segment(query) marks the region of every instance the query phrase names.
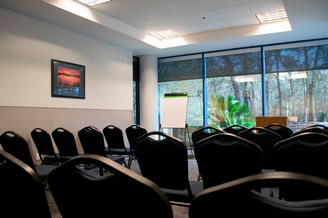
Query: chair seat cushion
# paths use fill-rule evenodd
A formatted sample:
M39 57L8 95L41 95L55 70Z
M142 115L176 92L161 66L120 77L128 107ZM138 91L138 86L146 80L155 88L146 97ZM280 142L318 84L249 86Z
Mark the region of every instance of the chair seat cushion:
M190 200L187 190L180 190L166 189L162 188L162 189L167 195L170 201L182 202L186 203L190 203L191 202L191 198ZM203 191L203 183L200 181L190 181L190 186L192 191L193 197L195 196L202 191Z

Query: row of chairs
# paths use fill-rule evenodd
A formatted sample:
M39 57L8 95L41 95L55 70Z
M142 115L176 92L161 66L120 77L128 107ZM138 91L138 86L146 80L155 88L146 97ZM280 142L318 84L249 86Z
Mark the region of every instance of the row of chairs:
M105 216L118 217L150 217L173 218L172 208L168 197L158 185L146 178L107 158L97 155L80 155L64 163L51 172L49 176L49 187L60 212L63 217L101 217ZM244 216L261 217L265 214L276 216L282 215L290 217L328 217L328 180L309 175L289 172L271 172L244 177L204 190L192 199L189 209L189 218L217 217L222 215L235 216ZM3 161L0 165L1 184L2 189L0 201L1 213L11 217L22 217L29 216L46 218L51 216L43 184L37 174L27 165L5 151L0 151L0 157ZM303 190L314 190L325 194L323 198L316 198L296 201L288 199L274 199L258 192L264 187L273 187L288 190L297 187ZM101 176L97 174L91 175L80 165L93 164L105 169L108 173Z
M325 134L324 129L316 127L310 127L292 134L284 139L279 138L277 134L264 128L252 128L240 132L236 135L219 130L212 127L208 127L195 132L195 136L200 137L201 133L204 138L199 140L194 146L194 150L199 169L200 174L206 188L245 176L272 170L297 172L315 175L323 178L328 179L328 159L326 158L328 154L328 134ZM209 133L205 131L207 129L215 130Z
M38 173L38 174L45 183L50 172L60 164L74 157L79 155L73 133L61 127L56 129L52 132L52 136L58 149L59 153L56 153L49 133L40 128L35 128L31 133L32 138L37 148L42 164L35 164L31 155L30 147L24 137L13 131L5 131L0 137L0 142L2 149L13 155L25 163ZM127 128L126 131L131 148L131 150L129 150L125 147L122 133L120 129L111 125L104 128L104 134L109 146L107 151L105 151L104 136L97 128L90 126L84 128L79 131L78 134L84 153L85 154L97 154L111 159L126 166L125 158L123 154L129 155L128 167L130 167L133 156L133 147L135 139L141 134L147 132L143 127L136 125L132 125ZM115 131L113 133L109 131Z

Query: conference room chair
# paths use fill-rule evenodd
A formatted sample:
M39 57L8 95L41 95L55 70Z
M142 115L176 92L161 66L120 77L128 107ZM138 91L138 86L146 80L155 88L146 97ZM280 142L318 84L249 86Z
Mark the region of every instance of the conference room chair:
M266 128L274 132L275 132L280 135L282 139L286 139L292 135L293 133L293 131L289 128L285 126L279 124L273 123L275 124L271 124L264 127L265 128Z
M161 189L153 182L109 159L102 156L88 154L90 155L81 155L73 158L60 166L49 175L49 187L60 212L63 217L140 217L151 218L155 217L164 218L172 218L173 214L171 206L167 197ZM80 166L90 164L95 165L106 170L107 173L102 176L98 176L90 175L90 173Z
M294 136L308 132L313 132L320 133L328 135L328 130L322 128L316 127L307 127L305 128L304 128L298 131L293 133L291 136Z
M152 131L138 138L135 145L135 153L142 175L155 183L164 190L164 191L168 196L171 202L179 202L190 203L191 199L200 191L202 190L202 182L196 181L189 181L188 172L188 164L187 149L181 140L159 131Z
M0 143L2 146L3 150L4 150L17 158L26 164L34 170L35 170L40 177L43 181L46 184L47 180L49 173L57 167L57 165L40 164L34 164L31 154L29 146L27 142L22 136L17 133L13 131L5 131L0 137Z
M225 132L221 130L211 126L205 126L207 127L203 127L197 130L192 133L192 140L194 147L197 143L197 142L210 136L219 133L223 133Z
M231 133L236 135L241 132L248 129L247 127L241 125L235 124L233 125L232 125L223 129L224 132Z
M0 185L1 189L0 196L0 217L26 217L47 218L51 218L51 216L45 192L45 188L41 179L35 171L29 166L14 156L3 150L0 150L0 156L3 161L0 165Z
M60 154L55 152L54 146L52 142L51 137L49 133L43 129L39 128L36 128L31 131L31 135L34 143L38 151L39 156L41 161L42 161L42 164L49 163L56 163L57 165L61 162L60 158Z
M108 154L106 154L105 150L105 146L104 137L101 131L95 127L91 126L87 126L78 131L78 136L81 143L82 149L83 147L84 154L94 154L109 158L110 159L115 161L126 166L125 158L122 156L116 156Z
M321 192L328 193L328 181L318 177L303 174L288 172L269 172L245 177L210 188L203 191L193 199L189 209L189 218L203 218L227 216L228 217L252 217L256 218L267 217L290 217L288 218L328 217L328 197L312 199L306 199L299 201L288 200L281 196L277 198L271 197L254 190L260 190L264 187L273 187L277 188L284 187L286 188L295 186L302 187L302 189L311 189L320 190Z
M311 125L305 128L313 127L320 128L324 129L328 131L328 126L327 126L320 124L315 124Z
M105 146L105 150L107 154L114 155L127 156L130 158L131 153L130 148L128 148L126 147L124 142L123 131L119 128L117 126L111 125L109 125L104 128L103 129L103 134L107 143L107 148L108 150L107 151Z
M130 154L128 164L128 168L130 168L133 160L135 159L135 156L134 151L135 145L137 138L147 133L147 130L143 127L139 125L131 125L125 129L126 134L129 142L130 148Z
M195 155L198 166L199 172L202 178L204 189L243 177L250 175L261 173L262 169L262 149L256 144L243 138L230 133L219 133L198 142L195 148Z
M273 149L275 168L278 171L285 171L301 173L308 174L328 179L328 135L320 133L312 132L304 132L306 133L299 134L277 143ZM296 189L296 190L304 195L308 195L317 194L312 190L302 190Z
M76 142L74 137L73 133L64 128L60 127L59 127L52 131L52 137L57 147L62 161L66 161L70 159L75 156L79 155L77 148Z
M268 170L274 170L273 160L272 155L272 150L274 146L277 142L281 141L282 139L279 134L276 133L268 129L260 127L253 127L239 133L238 136L239 136L248 140L260 146L262 150L263 154L263 161L262 165L263 169Z

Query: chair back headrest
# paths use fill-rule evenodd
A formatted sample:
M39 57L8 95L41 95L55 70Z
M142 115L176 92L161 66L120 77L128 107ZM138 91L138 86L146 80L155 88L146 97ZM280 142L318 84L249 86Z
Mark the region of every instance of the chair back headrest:
M125 129L126 133L130 146L130 148L134 149L137 138L147 133L147 130L141 126L137 125L132 125Z
M200 129L199 129L192 133L192 140L194 145L198 144L197 143L197 142L210 136L219 133L223 133L225 132L221 130L210 126L207 126Z

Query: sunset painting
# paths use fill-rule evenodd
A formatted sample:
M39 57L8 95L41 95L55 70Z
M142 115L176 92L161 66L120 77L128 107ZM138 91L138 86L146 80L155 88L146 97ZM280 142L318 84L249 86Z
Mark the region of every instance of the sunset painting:
M81 83L81 73L79 70L66 68L62 67L58 67L58 71L57 84L59 86L78 87L80 87Z

